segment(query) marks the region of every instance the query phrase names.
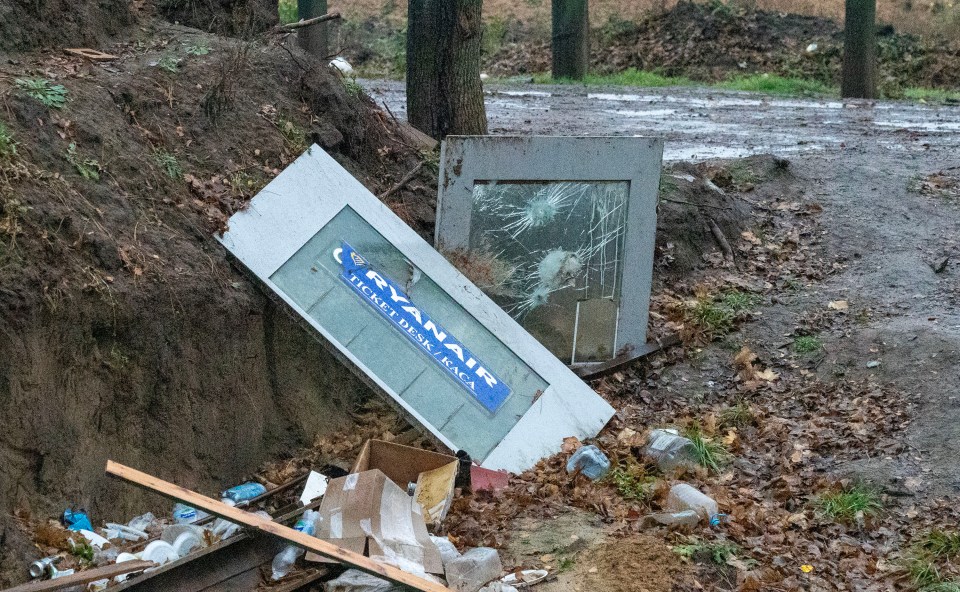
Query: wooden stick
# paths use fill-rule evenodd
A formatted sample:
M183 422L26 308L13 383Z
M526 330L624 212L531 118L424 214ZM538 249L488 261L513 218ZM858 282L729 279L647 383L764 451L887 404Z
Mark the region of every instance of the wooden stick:
M340 547L336 545L237 508L229 506L218 501L115 462L108 459L105 471L108 475L116 477L190 506L221 517L231 522L243 525L280 538L292 544L400 585L408 586L426 592L453 592L446 587L413 575L390 565L382 564L360 554Z
M401 189L415 177L422 169L426 161L421 161L416 167L409 172L397 183L379 196L380 201L386 199Z
M154 562L137 560L111 564L97 568L80 572L54 579L31 582L9 589L3 592L47 592L82 585L99 580L112 578L116 576L146 569L155 566Z
M730 245L719 226L713 218L708 218L708 223L710 230L724 255L725 259L730 261L734 261L734 253Z
M324 15L284 25L280 25L279 28L283 30L294 30L310 26L324 22L342 18L339 12L333 12Z

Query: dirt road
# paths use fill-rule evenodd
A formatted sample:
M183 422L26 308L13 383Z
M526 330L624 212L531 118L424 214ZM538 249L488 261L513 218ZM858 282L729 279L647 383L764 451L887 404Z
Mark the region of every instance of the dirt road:
M803 286L794 296L765 307L759 320L743 329L743 338L752 348L775 351L803 315L825 310L830 301L849 301L849 321L823 337L826 354L814 370L823 377L872 375L918 397L920 404L907 439L915 454L910 466L878 456L849 467L850 471L879 481L910 482L917 494L955 495L960 489L960 362L960 199L921 193L915 189L922 178L960 165L960 107L883 102L874 105L826 100L781 99L704 89L608 89L560 86L488 87L487 105L491 134L657 134L666 138L665 159L671 161L737 157L768 152L791 159L793 172L806 181L806 199L825 208L820 223L827 252L845 262L827 281ZM400 117L404 112L402 84L393 82L366 82L371 94ZM713 378L705 368L695 379L704 384ZM933 269L950 258L939 274Z
M787 156L810 152L835 154L843 150L865 150L873 154L901 154L922 153L931 148L956 149L960 142L960 106L932 106L901 102L864 103L835 100L782 99L747 93L688 88L646 89L535 85L523 86L488 85L486 102L491 134L542 134L657 135L666 138L665 161L729 158L768 153ZM378 103L383 102L399 117L405 114L405 98L402 81L367 81L363 84Z

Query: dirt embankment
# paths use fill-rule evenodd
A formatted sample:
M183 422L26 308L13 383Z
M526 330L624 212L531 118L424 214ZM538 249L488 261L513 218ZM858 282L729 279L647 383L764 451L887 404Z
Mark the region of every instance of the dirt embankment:
M67 503L89 509L95 517L119 518L154 505L129 487L103 479L103 462L110 457L209 492L239 479L263 463L351 421L350 413L368 391L231 264L213 236L230 215L312 142L321 145L376 192L390 187L422 158L399 138L392 120L323 65L274 36L239 42L144 17L132 33L95 46L120 58L100 66L55 52L7 54L0 72L0 402L0 514L24 507L39 515L56 515ZM390 198L421 231L433 223L427 187L436 179L429 171ZM38 32L35 41L53 49L60 45ZM5 550L13 544L0 533Z
M668 10L654 11L635 21L613 19L592 29L591 72L602 74L616 73L632 68L709 82L721 81L738 76L769 74L810 79L830 85L838 85L842 62L843 24L828 18L754 9L733 3L680 1ZM896 31L892 25L878 27L879 86L886 96L899 97L908 86L953 89L960 87L960 44L955 39L907 34ZM551 60L549 32L541 24L510 20L487 24L484 40L484 71L495 78L550 72ZM341 39L347 59L375 75L388 76L402 75L402 24L378 15L371 17L361 25L347 22L341 29Z

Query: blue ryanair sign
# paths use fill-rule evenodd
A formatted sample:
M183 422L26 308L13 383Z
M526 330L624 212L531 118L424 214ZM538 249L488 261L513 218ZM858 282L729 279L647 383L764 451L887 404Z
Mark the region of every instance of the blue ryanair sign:
M369 263L346 242L342 242L342 248L334 250L334 257L341 265L341 279L438 365L451 374L457 382L479 401L489 411L495 413L511 394L511 389L461 342L432 320L428 314L412 303L410 299L396 283L369 267Z

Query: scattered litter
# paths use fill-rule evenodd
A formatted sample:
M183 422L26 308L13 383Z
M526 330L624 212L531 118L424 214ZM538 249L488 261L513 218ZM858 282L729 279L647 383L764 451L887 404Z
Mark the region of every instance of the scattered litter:
M452 456L379 440L370 440L365 443L352 468L350 473L359 473L373 469L381 471L392 481L401 487L407 488L413 483L413 496L420 504L426 524L439 524L447 514L453 499L455 482L459 465L458 459Z
M514 587L501 581L494 581L485 586L478 591L481 592L518 592L517 588Z
M175 503L173 510L173 517L176 524L193 524L207 517L206 513L181 503Z
M461 557L461 554L450 540L446 537L435 536L431 535L430 538L440 553L442 562L446 569L447 564L454 559Z
M126 525L109 522L105 524L108 539L120 539L128 541L136 541L150 537L147 532Z
M153 562L161 565L179 559L179 555L171 544L161 540L156 540L148 544L140 554L140 558L144 560Z
M871 360L866 363L866 367L869 368L875 368L880 367L881 363L879 360Z
M679 526L696 526L701 520L700 514L695 510L691 509L681 511L650 514L643 519L644 525L648 526L656 524L672 527Z
M481 547L468 550L460 557L452 561L447 565L446 572L448 587L458 592L476 592L489 582L500 578L503 570L499 556L496 550L488 547Z
M440 552L429 537L420 505L400 486L392 481L380 470L374 469L331 480L321 504L316 522L316 536L346 549L375 558L385 558L383 562L393 565L411 573L422 572L440 575L444 570ZM315 553L307 553L306 561L323 562L330 561Z
M62 560L62 557L58 556L49 556L32 562L27 570L32 578L40 578L45 576L49 577L56 572L56 564Z
M329 66L335 68L341 72L342 74L349 75L353 73L353 66L344 58L339 56L330 61Z
M298 558L304 554L304 550L297 546L291 544L287 546L274 557L272 564L272 580L278 580L289 574ZM307 510L295 524L294 529L310 535L314 535L315 529L315 523L319 516L319 512L311 510Z
M578 472L593 480L597 480L605 476L610 469L610 461L600 449L593 445L588 445L580 448L574 453L568 461L566 468L568 473L573 473Z
M508 484L510 477L510 473L503 471L494 471L475 465L471 465L470 469L471 481L471 487L473 491L495 491L505 488Z
M315 471L310 471L300 498L301 504L306 505L323 496L327 488L329 481L327 477Z
M402 592L406 590L388 581L376 577L358 570L351 569L346 571L337 578L326 583L324 587L324 592Z
M837 301L830 301L828 304L828 308L833 310L842 311L848 310L849 306L848 301L844 300Z
M694 487L686 483L679 483L672 486L664 504L666 509L676 512L681 512L687 510L692 510L696 511L700 518L708 522L710 517L719 513L717 502Z
M806 48L806 53L810 54L815 53L818 49L818 44L816 43L810 43Z
M267 490L265 486L259 483L250 482L232 487L221 494L224 499L229 499L238 504L251 500L264 494Z
M85 511L80 510L66 509L62 516L62 523L70 530L76 531L85 530L93 530L93 527Z
M511 573L502 578L501 582L510 586L521 588L528 587L537 584L546 579L549 574L548 570L536 569L529 569Z
M694 443L689 439L680 435L676 429L656 429L651 432L646 450L646 454L655 460L662 471L667 472L671 471L682 465L696 466L695 454L696 450Z
M111 545L108 539L91 530L82 529L84 530L77 531L85 538L86 538L95 549L101 550L105 547Z

